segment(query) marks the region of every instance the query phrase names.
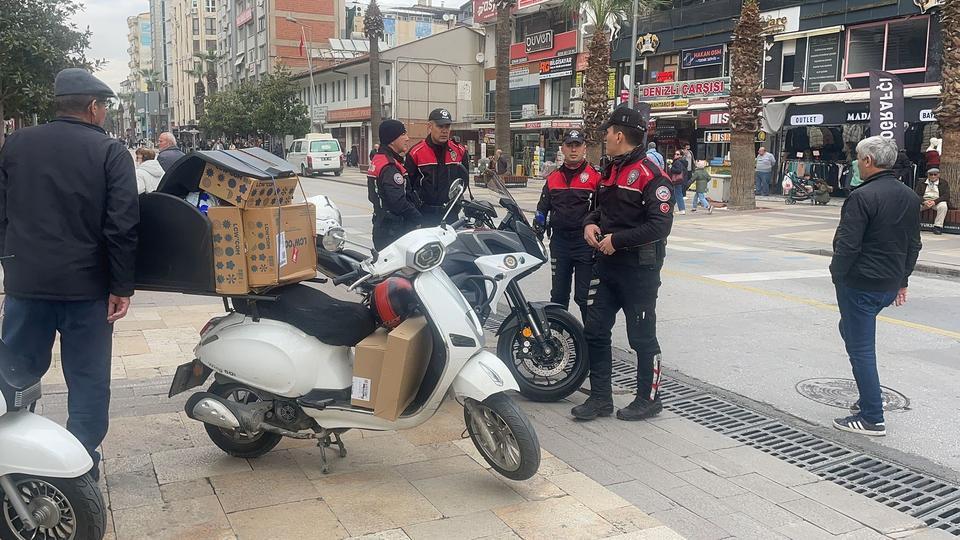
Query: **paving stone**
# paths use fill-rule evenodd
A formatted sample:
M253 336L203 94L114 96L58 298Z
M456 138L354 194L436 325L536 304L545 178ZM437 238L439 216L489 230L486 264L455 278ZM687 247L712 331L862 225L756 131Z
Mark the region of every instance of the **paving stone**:
M821 481L819 477L788 463L754 448L747 446L741 446L716 451L717 454L732 461L750 465L752 472L756 472L782 485L790 487Z
M595 512L600 512L629 505L628 501L603 487L602 485L580 472L551 477L550 481L580 502Z
M802 522L802 518L753 493L746 493L727 498L721 499L724 504L751 517L755 520L769 528L774 529L793 523Z
M710 521L737 538L744 540L786 540L785 536L776 533L745 514L737 512L732 514L719 516L710 519Z
M483 470L475 461L468 456L461 454L461 455L448 458L443 458L400 465L396 467L396 471L409 481L419 480L463 472L478 470Z
M684 470L692 470L698 468L703 468L717 475L725 478L729 478L748 474L753 472L753 468L748 464L738 462L725 458L714 452L711 451L692 455L686 459L695 466Z
M320 494L299 468L295 464L291 464L291 469L284 470L252 471L215 476L210 481L223 507L224 511L228 513L305 500L319 498Z
M152 457L158 480L161 485L169 483L233 473L250 471L251 467L245 459L231 457L218 448L214 447L202 447L198 448L187 448L155 453Z
M235 536L217 498L214 495L200 498L138 507L115 511L113 515L118 540L177 540L192 539L219 540L234 539Z
M152 466L140 470L109 475L106 475L107 487L111 497L110 510L118 510L135 507L163 503L161 495Z
M354 536L347 539L348 540L410 540L403 530L398 528L360 536Z
M688 540L718 540L730 536L727 532L705 519L682 507L676 507L672 509L653 513L653 517L659 520Z
M489 510L410 525L403 527L404 531L411 540L447 540L453 538L465 540L474 540L512 532L508 526Z
M575 468L556 457L550 457L552 458L541 459L538 475L548 477L560 474L565 474L571 472L575 472Z
M854 531L837 536L836 538L842 540L884 540L890 538L877 532L872 529L865 527ZM954 538L951 534L951 538Z
M624 473L615 465L601 458L575 460L570 462L569 461L568 465L581 472L603 485L606 485L623 482L626 478Z
M371 468L376 468L423 461L426 457L418 448L405 439L395 434L381 436L351 441L347 446L347 456L341 459L336 452L328 449L326 453L329 467L329 475L349 473ZM328 475L323 473L320 458L321 448L315 447L296 448L290 451L309 479L314 480L323 478Z
M611 491L619 495L641 510L648 513L672 509L677 505L673 501L649 486L637 480L630 481L606 486Z
M614 536L607 537L607 540L684 540L684 537L674 531L665 525L653 528L635 531Z
M956 540L957 537L944 530L933 528L925 528L918 531L914 534L908 535L903 537L912 540L949 540L951 539Z
M567 496L539 501L531 501L496 509L494 513L515 532L525 540L554 540L559 539L570 540L599 538L613 535L619 532L615 527L572 497Z
M921 521L842 487L831 482L824 481L794 488L800 493L849 516L870 527L882 533L886 534L923 528L925 524Z
M546 449L557 457L567 462L579 459L593 458L596 454L586 447L571 440L550 429L537 429L538 438L542 447Z
M150 351L146 341L142 335L119 336L115 335L113 339L113 345L112 354L119 356L149 353Z
M730 481L752 492L769 501L776 503L780 503L801 498L800 494L760 475L755 473L751 473L746 475L731 478Z
M483 467L489 469L490 465L486 461L480 453L471 439L463 439L454 442L454 444L473 460ZM541 462L541 469L543 465L543 462Z
M600 516L612 524L619 530L623 532L629 532L658 527L663 525L660 521L632 505L604 511L599 513Z
M447 442L433 443L422 445L417 445L417 449L423 454L426 460L431 460L435 459L466 455L465 452L452 441L445 441Z
M835 536L808 522L794 523L775 529L776 532L785 536L793 540L833 540Z
M102 444L104 458L126 457L135 455L146 454L180 448L189 448L193 445L186 429L182 423L178 413L167 413L137 417L112 418L107 435Z
M625 465L620 468L627 475L641 481L659 491L666 489L675 488L688 485L686 481L674 474L668 472L656 465L648 461L645 460Z
M414 428L401 431L400 435L415 445L445 442L459 439L465 428L463 413L455 414L443 411L439 411L428 421Z
M715 450L740 446L743 444L731 438L714 431L685 418L670 418L662 419L658 418L652 420L651 423L660 428L668 432L679 436L703 448L710 450Z
M735 495L745 493L745 489L711 472L704 469L693 470L677 473L678 477L692 484L702 490L716 497L726 497Z
M207 478L171 483L160 486L161 495L165 503L182 500L195 499L214 494L212 486Z
M263 508L257 508L228 514L228 518L239 538L245 539L298 540L318 537L340 539L350 536L324 501L314 499L287 503Z
M667 432L661 433L653 433L645 435L644 438L682 457L687 457L691 455L705 452L707 449L676 434Z
M655 445L651 448L645 448L639 452L642 457L648 461L655 463L664 470L673 473L696 469L702 466L689 459L683 457L665 448ZM704 455L702 454L693 454L696 455Z
M665 495L679 505L691 511L704 518L710 518L733 513L737 510L732 508L717 498L693 485L689 485L677 488L662 490Z
M531 501L564 496L567 494L546 477L538 473L529 479L521 481L512 480L504 477L491 469L486 472L496 479L504 483L525 499Z
M507 485L493 477L486 471L478 470L415 481L411 482L445 517L467 514L480 510L512 505L522 502L523 498Z
M862 527L860 523L849 518L841 513L814 500L805 498L792 501L784 502L780 506L794 513L817 526L833 534L840 534L852 531Z

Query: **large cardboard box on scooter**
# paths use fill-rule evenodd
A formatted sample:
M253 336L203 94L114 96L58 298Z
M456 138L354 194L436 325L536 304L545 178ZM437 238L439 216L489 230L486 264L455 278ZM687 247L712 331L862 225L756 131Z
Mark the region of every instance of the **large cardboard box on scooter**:
M373 408L374 415L391 421L396 420L417 395L432 354L433 340L426 319L421 316L407 319L388 333L376 332L359 343L355 349L352 405Z
M283 206L292 202L296 189L299 185L299 177L295 176L269 179L259 179L246 176L220 167L212 163L207 163L201 174L198 185L199 189L216 196L223 202L239 208L262 208L272 206Z

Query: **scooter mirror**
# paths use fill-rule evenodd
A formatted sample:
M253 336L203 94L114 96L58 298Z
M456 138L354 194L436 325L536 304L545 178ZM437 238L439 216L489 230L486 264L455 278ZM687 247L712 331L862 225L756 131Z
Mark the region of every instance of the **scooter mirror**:
M453 201L458 198L463 188L463 182L459 179L455 179L451 184L449 189L448 196L449 200Z

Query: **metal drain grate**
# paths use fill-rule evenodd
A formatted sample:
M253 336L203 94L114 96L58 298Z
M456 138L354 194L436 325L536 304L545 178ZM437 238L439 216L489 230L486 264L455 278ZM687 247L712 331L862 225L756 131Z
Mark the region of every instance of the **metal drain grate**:
M956 536L960 536L960 504L956 502L915 517L923 521L930 527L942 529Z
M697 396L665 403L665 408L686 418L691 419L704 426L724 434L751 426L755 426L774 422L770 418L708 394Z
M747 428L727 434L731 437L806 470L817 469L842 460L852 458L860 454L849 449L779 422L774 422L770 424Z
M662 401L666 404L685 399L691 396L697 395L702 393L701 389L687 385L676 380L662 377L660 387Z
M917 515L939 507L960 497L960 487L956 486L904 468L898 465L868 456L860 456L852 460L827 466L814 471L815 474L900 511L913 515Z

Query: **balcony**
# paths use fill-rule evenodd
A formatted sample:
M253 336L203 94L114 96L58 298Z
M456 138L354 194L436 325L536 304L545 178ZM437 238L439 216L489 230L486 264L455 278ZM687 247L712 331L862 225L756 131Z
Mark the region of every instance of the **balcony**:
M742 0L673 0L671 4L662 7L638 18L638 29L641 33L660 31L667 29L723 20L729 20L739 16L742 4ZM760 0L760 11L765 11L809 3L809 0ZM629 36L629 27L625 25L627 31Z

